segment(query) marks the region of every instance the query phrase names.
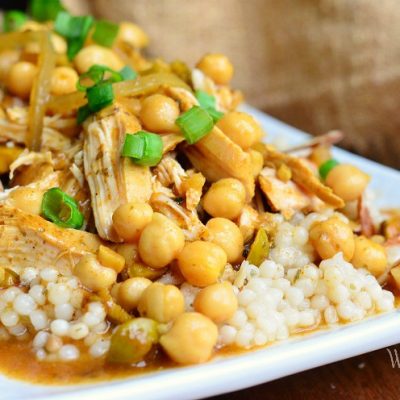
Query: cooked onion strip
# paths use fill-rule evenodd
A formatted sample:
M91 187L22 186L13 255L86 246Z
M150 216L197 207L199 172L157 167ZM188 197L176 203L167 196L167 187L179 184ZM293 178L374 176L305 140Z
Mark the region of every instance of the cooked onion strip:
M48 101L52 70L54 69L55 63L55 53L52 46L50 33L46 31L35 32L39 38L39 42L41 50L38 62L38 66L39 72L34 82L30 97L30 103L28 117L28 133L26 139L26 143L29 149L33 151L40 151L41 145L43 127L47 101Z
M170 73L157 73L138 77L138 79L119 82L113 84L113 88L115 97L121 96L124 97L131 97L148 94L163 86L170 87L181 87L190 90L186 83L175 75ZM78 108L86 103L85 94L82 92L75 92L64 96L52 97L47 105L47 110L53 113L65 114Z

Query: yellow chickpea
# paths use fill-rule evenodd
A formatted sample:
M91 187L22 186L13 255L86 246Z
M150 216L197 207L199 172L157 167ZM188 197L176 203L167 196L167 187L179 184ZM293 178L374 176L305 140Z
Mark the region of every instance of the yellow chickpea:
M120 58L110 49L97 45L90 45L79 51L74 60L74 64L80 75L81 74L87 71L92 65L97 64L105 65L106 66L117 71L123 68L124 64Z
M353 257L351 261L353 265L357 268L365 268L372 274L377 277L383 274L387 266L387 256L384 247L380 244L373 241L363 236L355 236L355 249Z
M160 133L178 131L174 121L178 118L180 111L177 103L171 98L161 94L154 94L144 99L140 113L140 118L145 128L150 131Z
M74 275L78 277L82 284L89 289L94 291L110 287L111 285L115 283L117 277L117 273L114 269L105 267L100 264L94 255L84 255L76 265L74 269Z
M184 312L185 304L183 295L177 287L173 285L165 285L158 282L154 282L146 288L141 297L138 306L138 310L141 316L150 318L162 323L166 323L176 319L176 317Z
M223 249L219 246L211 242L196 241L186 244L178 258L178 265L182 274L189 283L195 286L204 287L215 283L222 272L227 262L227 257Z
M144 228L140 237L138 250L141 258L147 265L153 268L163 268L175 259L184 247L184 235L181 229L172 221L160 213L154 213L153 216L152 221Z
M53 70L51 78L50 92L55 95L63 95L77 91L76 90L76 84L79 78L77 72L73 69L69 67L61 66L62 67L57 67Z
M10 50L5 50L0 53L0 81L4 82L7 78L10 70L13 65L18 62L20 56L20 52L16 50L14 50L8 49Z
M128 43L134 47L139 49L147 46L149 41L148 37L144 31L140 27L133 23L129 22L121 22L119 25L119 29L116 41L120 41L123 42Z
M225 85L229 83L233 76L234 71L234 67L230 61L225 55L219 54L207 54L201 59L197 65L197 68L201 70L204 74L210 77L216 83L221 85Z
M227 261L230 263L237 261L241 258L243 249L243 236L238 226L233 222L225 218L212 218L207 222L206 227L207 229L204 236L204 239L221 247L225 252L227 256Z
M8 199L11 205L27 213L36 215L40 215L41 211L41 205L43 196L43 192L41 190L27 187L18 187L10 192Z
M221 323L230 319L236 311L238 307L238 301L233 289L232 284L228 282L214 284L202 289L197 295L194 303L194 307L196 311L205 315L216 323Z
M354 254L355 246L353 234L350 226L337 217L332 217L324 221L315 223L311 228L309 233L310 241L317 252L322 259L327 259L333 257L337 252L342 252L344 257L347 261L351 260Z
M180 364L192 364L201 363L207 361L211 356L218 337L218 330L216 325L208 318L199 313L191 312L180 315L175 321L171 329L160 338L160 344L172 360Z
M262 154L260 152L256 150L251 149L247 151L250 156L251 164L252 166L253 176L256 177L258 176L264 165L264 158Z
M262 129L258 122L250 115L246 113L237 111L234 111L227 113L218 121L217 126L234 142L242 148L246 150L261 140L263 133Z
M15 64L10 68L7 80L7 87L13 94L25 99L28 99L36 76L38 71L37 66L29 62L22 61Z
M135 278L130 278L121 283L117 291L117 295L116 295L118 303L125 309L129 311L136 309L142 296L144 292L152 283L149 279L141 277L133 277Z
M346 164L339 164L328 173L325 183L330 187L331 187L335 194L342 198L345 201L352 201L357 199L361 196L369 182L370 178L369 176L354 166Z
M246 192L243 184L239 180L232 178L224 178L212 184L208 191L203 198L203 207L212 217L221 217L233 220L239 216L245 204Z
M118 235L125 241L130 242L137 241L146 225L150 223L153 215L153 211L150 205L146 203L133 202L122 205L116 209L113 215L113 226Z

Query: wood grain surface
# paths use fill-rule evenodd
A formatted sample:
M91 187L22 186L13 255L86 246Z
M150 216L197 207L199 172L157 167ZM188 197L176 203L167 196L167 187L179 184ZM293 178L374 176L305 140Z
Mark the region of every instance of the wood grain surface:
M361 400L400 400L400 387L399 382L400 368L393 368L391 359L386 348L377 351L300 373L255 387L232 393L215 397L214 400L304 400L336 400L343 399L350 400L354 399ZM400 345L389 347L393 353L396 348L400 356Z

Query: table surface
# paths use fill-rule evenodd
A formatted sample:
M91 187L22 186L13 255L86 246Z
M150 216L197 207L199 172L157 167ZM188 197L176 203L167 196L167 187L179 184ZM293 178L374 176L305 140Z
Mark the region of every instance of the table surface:
M400 396L399 378L400 374L400 366L393 368L391 358L387 348L373 352L300 373L271 382L233 393L215 397L214 400L240 400L244 399L259 400L300 400L304 399L327 400L351 399L364 400L398 400ZM396 349L400 358L400 345L389 347L394 358Z

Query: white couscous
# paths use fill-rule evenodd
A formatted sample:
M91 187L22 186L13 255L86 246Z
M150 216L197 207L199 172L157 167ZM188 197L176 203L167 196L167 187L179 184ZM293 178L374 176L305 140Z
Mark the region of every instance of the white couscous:
M97 21L92 16L73 16L52 0L54 7L42 7L44 2L32 1L31 16L17 11L5 12L0 44L0 332L1 371L25 379L56 382L86 378L108 378L114 374L206 362L223 349L251 349L283 340L297 334L359 320L395 309L395 295L400 285L400 212L385 213L375 209L368 196L369 176L354 166L334 160L330 151L339 135L326 134L299 147L282 150L264 140L266 134L253 116L238 110L243 95L229 86L235 68L223 54L206 54L193 68L182 62L147 58L142 52L149 39L134 23Z

